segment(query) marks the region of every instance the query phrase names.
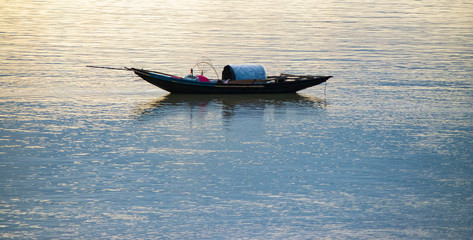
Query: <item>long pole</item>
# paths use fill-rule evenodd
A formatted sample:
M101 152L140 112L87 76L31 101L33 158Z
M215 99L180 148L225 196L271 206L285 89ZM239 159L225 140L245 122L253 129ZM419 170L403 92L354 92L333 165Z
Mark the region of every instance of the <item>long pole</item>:
M88 65L85 67L96 68L106 69L117 70L125 70L130 71L130 69L124 68L117 68L111 67L95 66Z

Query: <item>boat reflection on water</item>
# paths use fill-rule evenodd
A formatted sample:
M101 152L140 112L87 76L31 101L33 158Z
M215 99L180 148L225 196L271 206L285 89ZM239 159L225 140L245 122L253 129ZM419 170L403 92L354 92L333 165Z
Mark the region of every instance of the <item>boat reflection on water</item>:
M183 115L193 118L202 119L207 119L211 118L215 120L221 118L225 123L229 123L233 118L261 118L265 116L273 117L276 115L283 115L292 114L296 111L297 112L309 110L318 110L326 108L326 101L312 96L297 93L293 94L274 94L252 95L213 95L191 94L169 94L137 107L135 114L137 120L144 121L151 120L157 118L164 118L169 117L176 118Z

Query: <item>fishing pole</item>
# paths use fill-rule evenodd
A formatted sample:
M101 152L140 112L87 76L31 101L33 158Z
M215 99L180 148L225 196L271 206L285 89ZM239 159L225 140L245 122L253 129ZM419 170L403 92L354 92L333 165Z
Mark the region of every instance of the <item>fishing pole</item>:
M115 70L119 70L134 71L138 69L125 67L123 68L108 67L100 66L96 66L88 65L86 67L95 68L106 69ZM147 70L148 72L157 73L162 75L171 76L173 77L174 75L161 72L155 71Z
M115 70L124 70L129 71L132 69L124 68L116 68L112 67L96 66L88 65L85 67L96 68L106 69Z

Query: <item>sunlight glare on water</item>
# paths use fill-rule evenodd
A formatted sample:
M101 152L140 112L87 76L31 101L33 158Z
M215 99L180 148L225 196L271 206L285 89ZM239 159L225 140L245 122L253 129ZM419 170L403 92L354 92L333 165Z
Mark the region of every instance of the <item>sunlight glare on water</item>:
M470 239L473 234L473 110L471 106L473 99L473 4L468 1L385 1L302 1L181 1L57 1L53 0L31 1L6 0L0 6L0 190L0 239L394 239ZM219 73L226 64L263 64L269 76L281 73L327 75L335 76L326 83L289 95L174 95L152 86L127 71L87 68L86 65L145 68L185 76L200 57L209 57Z

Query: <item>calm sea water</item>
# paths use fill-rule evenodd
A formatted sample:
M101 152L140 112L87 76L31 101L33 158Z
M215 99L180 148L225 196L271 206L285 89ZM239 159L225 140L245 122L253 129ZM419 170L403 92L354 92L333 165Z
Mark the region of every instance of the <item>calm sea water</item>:
M5 0L0 6L0 238L5 239L472 239L473 230L473 2L461 0L442 0L262 1L185 1L179 0L145 1ZM290 73L334 75L330 82L290 95L219 96L171 95L139 79L130 72L87 68L86 65L147 68L184 76L202 56L210 58L219 72L225 64L250 63L265 65L268 74Z

